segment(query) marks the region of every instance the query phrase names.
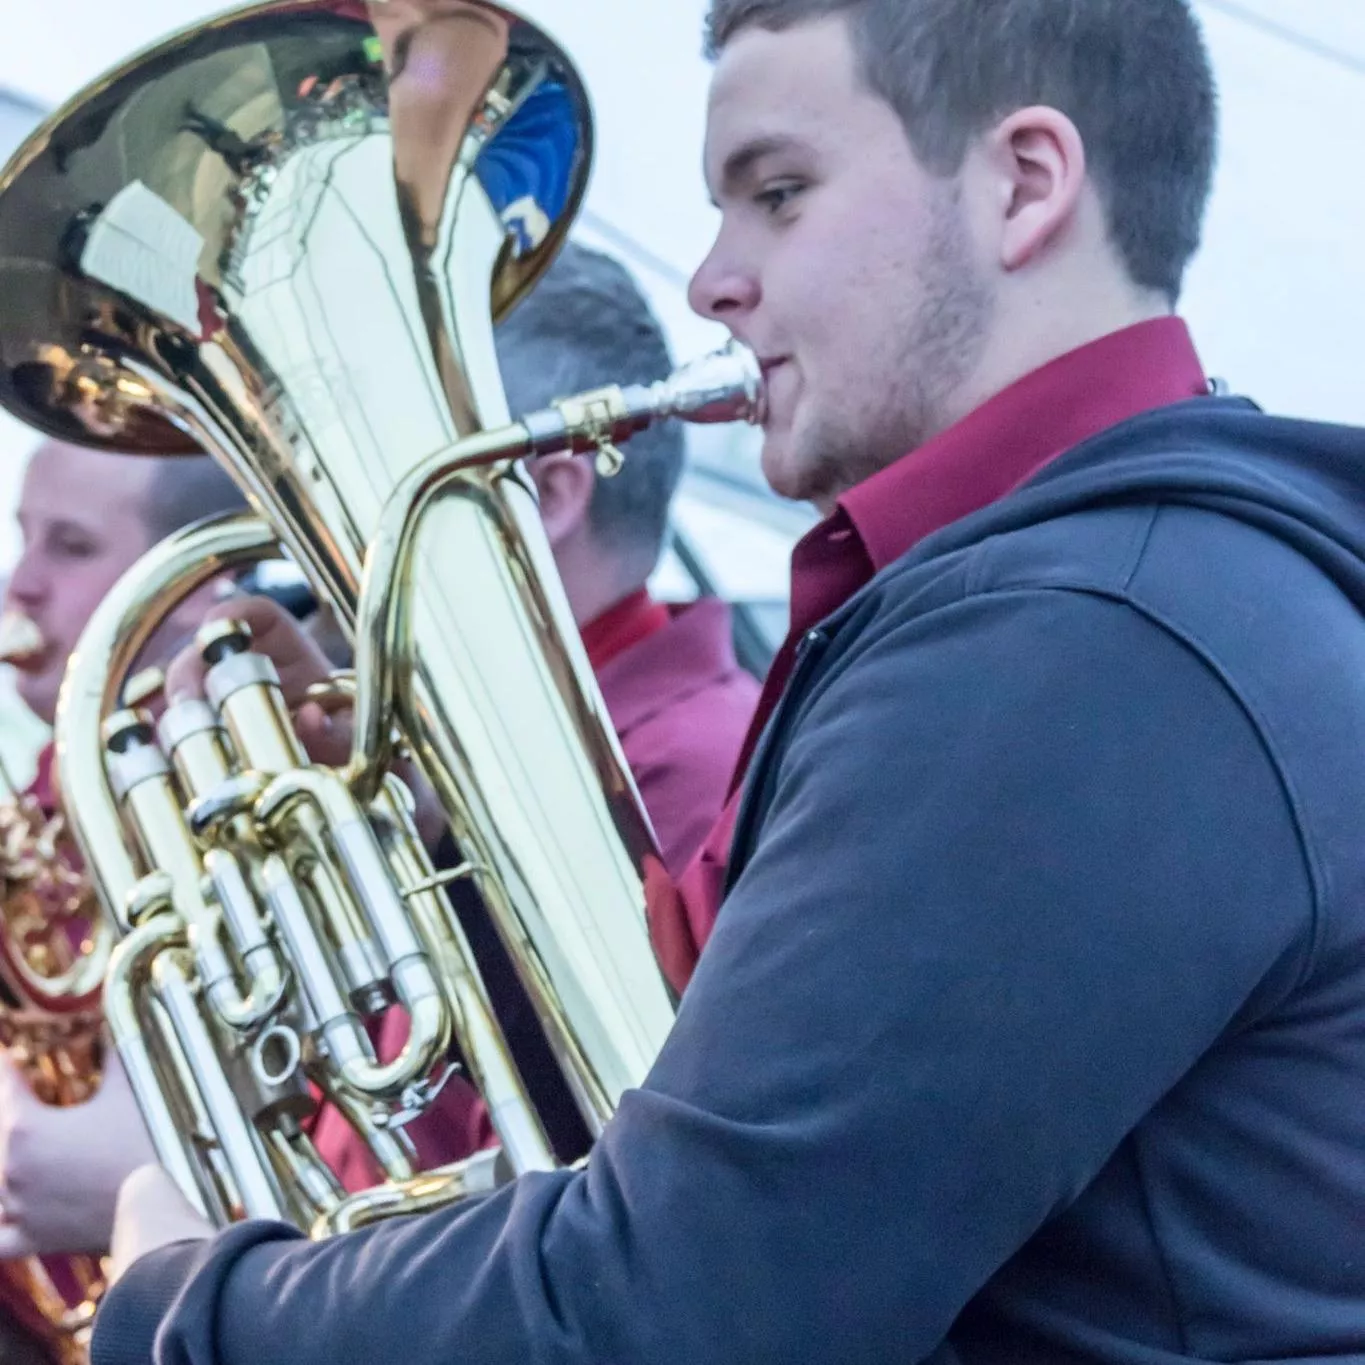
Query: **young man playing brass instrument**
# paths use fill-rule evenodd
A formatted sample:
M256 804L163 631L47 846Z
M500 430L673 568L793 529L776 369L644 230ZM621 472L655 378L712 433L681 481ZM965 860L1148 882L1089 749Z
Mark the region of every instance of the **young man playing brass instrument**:
M1185 0L712 0L708 29L716 56L704 164L722 222L692 287L693 303L759 352L769 381L764 466L774 487L829 514L793 557L793 628L758 714L766 722L728 849L728 890L661 1056L641 1089L627 1093L584 1170L530 1175L470 1204L312 1244L284 1225L250 1222L210 1239L154 1171L127 1186L118 1235L123 1272L95 1328L95 1365L317 1365L709 1362L1164 1365L1200 1360L1344 1360L1365 1357L1365 1109L1365 436L1264 416L1248 401L1214 396L1175 306L1200 230L1215 156L1215 96L1204 46Z

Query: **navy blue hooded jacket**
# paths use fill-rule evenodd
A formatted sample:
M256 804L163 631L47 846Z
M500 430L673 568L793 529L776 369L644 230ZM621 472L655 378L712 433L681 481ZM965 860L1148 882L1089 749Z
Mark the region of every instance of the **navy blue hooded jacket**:
M529 1176L477 1204L310 1245L286 1227L254 1224L144 1258L111 1293L96 1325L93 1365L656 1365L932 1361L936 1365L1170 1365L1187 1360L1315 1361L1365 1359L1365 437L1358 431L1270 419L1240 400L1204 398L1138 417L1066 454L1018 492L922 542L813 633L759 749L737 831L732 887L671 1035L645 1086L626 1095L585 1172Z

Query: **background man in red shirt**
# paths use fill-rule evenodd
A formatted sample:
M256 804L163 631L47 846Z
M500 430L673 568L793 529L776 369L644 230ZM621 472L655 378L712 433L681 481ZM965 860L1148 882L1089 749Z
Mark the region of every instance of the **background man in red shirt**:
M38 719L51 726L66 665L92 612L125 571L153 544L199 518L245 505L233 482L212 462L202 458L137 459L46 441L29 457L17 511L23 546L6 585L4 611L17 694ZM109 1052L102 1086L86 1104L59 1110L38 1101L7 1056L0 1051L0 1259L43 1253L105 1251L117 1186L131 1164L152 1159L152 1150L116 1056ZM192 595L171 613L145 649L142 663L162 662L194 632L214 594L211 585ZM51 744L42 749L31 791L48 811L55 808ZM0 1313L25 1311L0 1299ZM60 1263L52 1264L54 1278L62 1280Z

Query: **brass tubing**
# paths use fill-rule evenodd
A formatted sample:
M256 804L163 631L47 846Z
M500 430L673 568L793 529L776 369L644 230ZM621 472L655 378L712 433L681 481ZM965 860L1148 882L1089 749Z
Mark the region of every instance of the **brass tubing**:
M425 941L447 998L453 1003L461 1050L512 1168L517 1173L552 1169L558 1164L486 994L467 938L447 899L437 889L407 893L406 902ZM375 804L396 837L381 841L397 885L414 888L435 875L403 805L388 784Z
M152 962L161 951L182 941L184 930L173 912L155 913L131 930L113 949L104 988L103 1003L110 1035L124 1068L160 1162L176 1182L187 1199L204 1214L209 1212L197 1166L190 1160L176 1114L172 1110L143 1034L136 1000L149 977Z
M276 549L276 537L264 521L250 515L233 515L208 521L174 535L147 553L113 588L93 614L82 634L61 690L54 732L58 765L65 789L80 796L68 811L72 831L111 921L126 927L123 904L140 878L126 843L118 806L106 780L101 728L104 717L116 708L118 684L154 630L175 603L205 582L234 568L266 557Z
M300 803L310 806L321 818L322 840L314 854L320 862L337 855L348 873L346 879L383 951L390 980L411 1019L408 1037L400 1054L389 1064L372 1063L366 1052L349 1044L355 1031L348 1029L328 1035L328 1042L345 1051L334 1057L341 1081L354 1090L379 1098L397 1098L440 1060L451 1040L451 1016L422 946L414 932L370 824L339 777L318 768L306 768L277 777L260 797L257 816L265 827L274 829Z

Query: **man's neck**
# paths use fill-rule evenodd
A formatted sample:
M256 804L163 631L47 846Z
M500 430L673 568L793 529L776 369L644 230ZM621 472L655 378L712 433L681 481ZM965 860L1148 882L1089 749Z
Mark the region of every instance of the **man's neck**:
M926 440L940 434L1029 374L1101 338L1172 313L1172 306L1163 297L1125 285L1102 292L1099 297L1088 300L1085 308L1072 311L1042 307L1041 302L1023 295L993 327L992 340L970 378L947 401L934 430L925 433Z
M585 536L555 547L555 558L574 619L580 629L647 584L649 573L641 571L639 565L628 565L603 550Z
M993 339L969 378L944 400L933 422L927 424L913 449L919 449L946 432L1022 380L1059 359L1106 337L1174 313L1166 299L1131 291L1108 301L1108 306L1066 315L1042 308L1025 327L1026 309L1015 323L993 327ZM812 502L822 517L829 517L848 488L840 488ZM1027 337L1027 345L1018 345L1018 337Z
M597 590L577 598L570 592L570 604L576 624L581 629L600 619L614 608L647 587L645 582L624 580L613 586L593 585Z

